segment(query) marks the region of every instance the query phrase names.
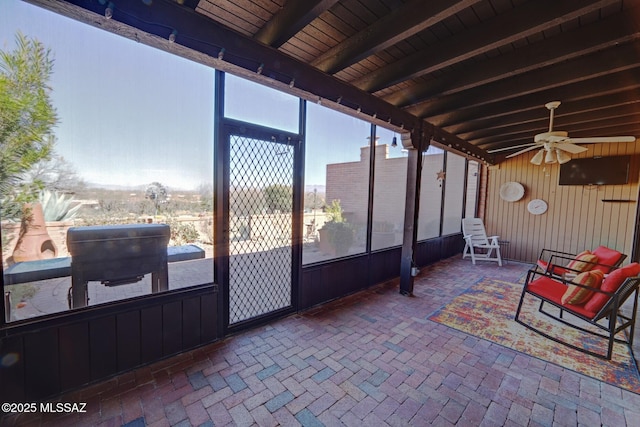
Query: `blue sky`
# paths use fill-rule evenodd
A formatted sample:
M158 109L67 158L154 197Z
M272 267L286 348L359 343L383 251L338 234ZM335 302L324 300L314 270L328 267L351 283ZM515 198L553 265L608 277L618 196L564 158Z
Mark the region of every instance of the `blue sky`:
M57 138L56 152L70 162L84 179L93 183L116 185L143 185L172 175L171 187L192 187L211 181L213 128L213 69L165 53L16 0L1 0L0 5L0 50L11 50L15 45L15 36L17 31L39 40L52 50L54 61L54 71L50 82L52 101L61 120L54 132ZM202 146L209 147L209 152L202 152ZM142 96L130 97L129 93L138 93ZM188 84L183 83L188 75Z
M18 0L0 0L0 50L13 50L17 30L39 40L51 49L55 62L51 82L53 103L61 120L54 130L57 139L56 152L67 160L87 182L103 185L142 186L157 180L171 188L193 189L213 181L213 95L214 69L81 23ZM307 139L306 185L324 185L326 164L359 160L361 146L367 145L369 125L363 121L310 104ZM263 125L297 131L297 98L241 79L227 78L228 87L226 109L228 116L257 122ZM379 128L380 141L389 143L394 133ZM392 156L402 155L399 148L389 150Z

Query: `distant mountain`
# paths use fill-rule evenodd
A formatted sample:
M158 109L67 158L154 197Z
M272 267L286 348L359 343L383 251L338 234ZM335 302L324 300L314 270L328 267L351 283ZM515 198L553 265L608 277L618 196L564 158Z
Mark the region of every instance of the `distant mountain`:
M127 185L107 184L90 182L86 182L86 187L89 189L100 189L118 191L145 191L148 185Z
M86 182L86 189L98 189L118 191L144 192L148 186L148 184L138 185L128 185L106 184L90 182ZM313 191L317 189L317 193L323 194L326 193L326 185L305 185L305 193L315 192ZM195 190L186 190L178 188L168 187L171 192L192 192Z

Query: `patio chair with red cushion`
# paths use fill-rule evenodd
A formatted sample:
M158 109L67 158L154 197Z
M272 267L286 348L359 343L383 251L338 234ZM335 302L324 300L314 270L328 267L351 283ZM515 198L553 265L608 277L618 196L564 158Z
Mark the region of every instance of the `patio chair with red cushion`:
M586 250L577 254L546 249L542 249L536 264L543 271L548 274L559 277L569 273L576 275L584 271L588 271L594 269L599 270L606 274L620 266L627 256L619 251L601 245L592 251Z
M610 360L612 355L614 342L626 343L632 353L633 339L640 284L640 264L634 263L619 268L605 276L600 269L594 269L579 274L571 281L535 269L529 270L515 316L517 322L547 338L587 354ZM569 327L607 340L607 353L603 354L565 341L561 336L554 336L529 323L522 320L521 313L525 297L533 297L540 301L538 311ZM628 316L621 313L620 308L630 296L633 300L633 310ZM555 307L552 312L545 310L545 304ZM587 324L594 326L587 330ZM567 313L572 315L565 319ZM606 270L606 265L600 267Z

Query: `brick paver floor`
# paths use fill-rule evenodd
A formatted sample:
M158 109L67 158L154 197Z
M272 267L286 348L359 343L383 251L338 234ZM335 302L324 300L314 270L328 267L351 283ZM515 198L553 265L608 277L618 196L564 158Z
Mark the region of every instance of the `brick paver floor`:
M484 276L514 281L522 277L529 265L511 262L502 267L487 263L472 266L470 262L455 257L422 269L415 283L414 298L399 295L397 281L388 282L328 304L271 323L57 398L61 402L87 402L87 413L10 418L3 420L6 425L191 426L237 425L294 426L392 426L451 425L474 426L640 426L640 396L526 355L427 320L430 314Z

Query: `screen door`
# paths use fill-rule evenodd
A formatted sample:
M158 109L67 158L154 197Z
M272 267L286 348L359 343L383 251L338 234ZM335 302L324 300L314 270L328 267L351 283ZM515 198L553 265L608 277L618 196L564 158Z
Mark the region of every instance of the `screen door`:
M229 283L228 292L229 298L228 321L229 327L293 308L292 295L292 279L293 263L292 248L293 232L294 170L295 146L286 138L278 138L266 135L262 137L239 135L230 132L228 136L229 148Z

